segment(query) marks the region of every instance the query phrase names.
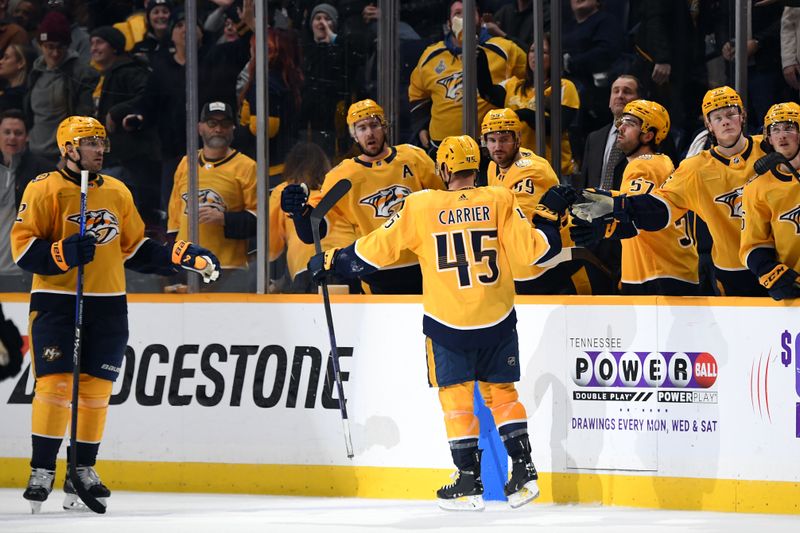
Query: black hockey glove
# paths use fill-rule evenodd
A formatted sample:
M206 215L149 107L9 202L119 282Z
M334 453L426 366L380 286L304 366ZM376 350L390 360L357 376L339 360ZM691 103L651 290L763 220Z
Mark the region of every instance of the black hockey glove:
M545 219L551 222L558 223L560 219L564 214L567 209L577 198L577 194L572 187L564 185L558 185L552 187L545 192L535 210L534 215Z
M51 255L53 260L64 273L72 267L86 264L90 262L94 259L96 248L96 237L91 233L87 233L82 236L77 233L64 239L54 242L51 246Z
M340 249L338 248L333 248L314 255L310 259L307 265L308 270L315 282L319 284L335 273L334 270L334 266L336 258Z
M797 284L798 273L784 264L780 263L773 267L770 271L760 276L759 281L768 291L769 295L776 300L790 299L800 297L800 285Z
M284 212L288 213L291 218L298 216L302 216L308 207L306 203L308 199L308 187L304 184L290 184L286 186L281 195L281 208Z
M601 242L604 238L606 233L607 223L613 220L609 217L605 217L593 220L591 223L576 217L572 217L573 225L569 227L570 236L577 246L588 248L592 248Z

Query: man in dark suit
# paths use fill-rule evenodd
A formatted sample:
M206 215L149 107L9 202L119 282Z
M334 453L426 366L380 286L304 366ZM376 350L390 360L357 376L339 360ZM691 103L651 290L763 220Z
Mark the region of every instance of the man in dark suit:
M640 97L640 81L632 75L622 74L612 83L609 105L614 120L605 126L590 133L586 142L581 170L581 178L578 185L582 187L597 187L607 189L618 189L627 160L619 150L614 148L617 135L617 130L613 123L621 116L626 104ZM612 162L612 167L608 167L609 158Z

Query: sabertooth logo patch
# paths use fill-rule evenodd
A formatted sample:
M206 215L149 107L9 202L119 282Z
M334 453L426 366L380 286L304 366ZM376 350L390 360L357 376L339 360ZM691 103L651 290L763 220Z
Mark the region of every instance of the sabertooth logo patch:
M115 214L105 209L89 210L86 214L86 233L95 235L97 245L102 245L110 242L119 235L119 223ZM68 215L67 220L79 225L80 223L80 214Z
M726 205L730 210L730 218L743 218L743 211L741 199L743 192L743 186L716 197L713 201Z
M390 218L402 208L405 198L412 193L411 189L400 185L394 185L380 190L371 195L359 200L360 204L368 205L374 208L376 218Z
M462 99L463 93L463 73L459 71L436 81L436 83L443 86L445 90L445 99L451 100L459 103Z
M800 206L798 206L793 209L787 212L780 215L779 220L793 223L795 227L796 234L800 234Z
M212 207L224 213L227 211L227 207L221 195L212 189L202 189L198 191L198 201L199 207ZM184 214L188 214L188 193L183 193L181 197L184 203Z
M61 358L63 354L58 346L49 346L44 348L42 352L42 359L46 362L52 362L56 360Z

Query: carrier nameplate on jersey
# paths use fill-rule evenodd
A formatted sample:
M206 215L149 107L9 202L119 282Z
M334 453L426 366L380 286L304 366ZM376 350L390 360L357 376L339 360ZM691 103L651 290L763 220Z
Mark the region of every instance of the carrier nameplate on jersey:
M533 161L524 158L519 160L515 162L515 165L520 168L525 168L530 166L533 165Z

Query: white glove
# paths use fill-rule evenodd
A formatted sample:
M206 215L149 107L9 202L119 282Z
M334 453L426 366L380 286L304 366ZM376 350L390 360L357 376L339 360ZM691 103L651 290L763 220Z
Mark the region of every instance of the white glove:
M573 216L585 221L591 222L595 219L600 219L613 212L614 208L614 204L613 197L607 194L600 194L587 191L583 191L582 196L587 202L572 205L571 212Z

